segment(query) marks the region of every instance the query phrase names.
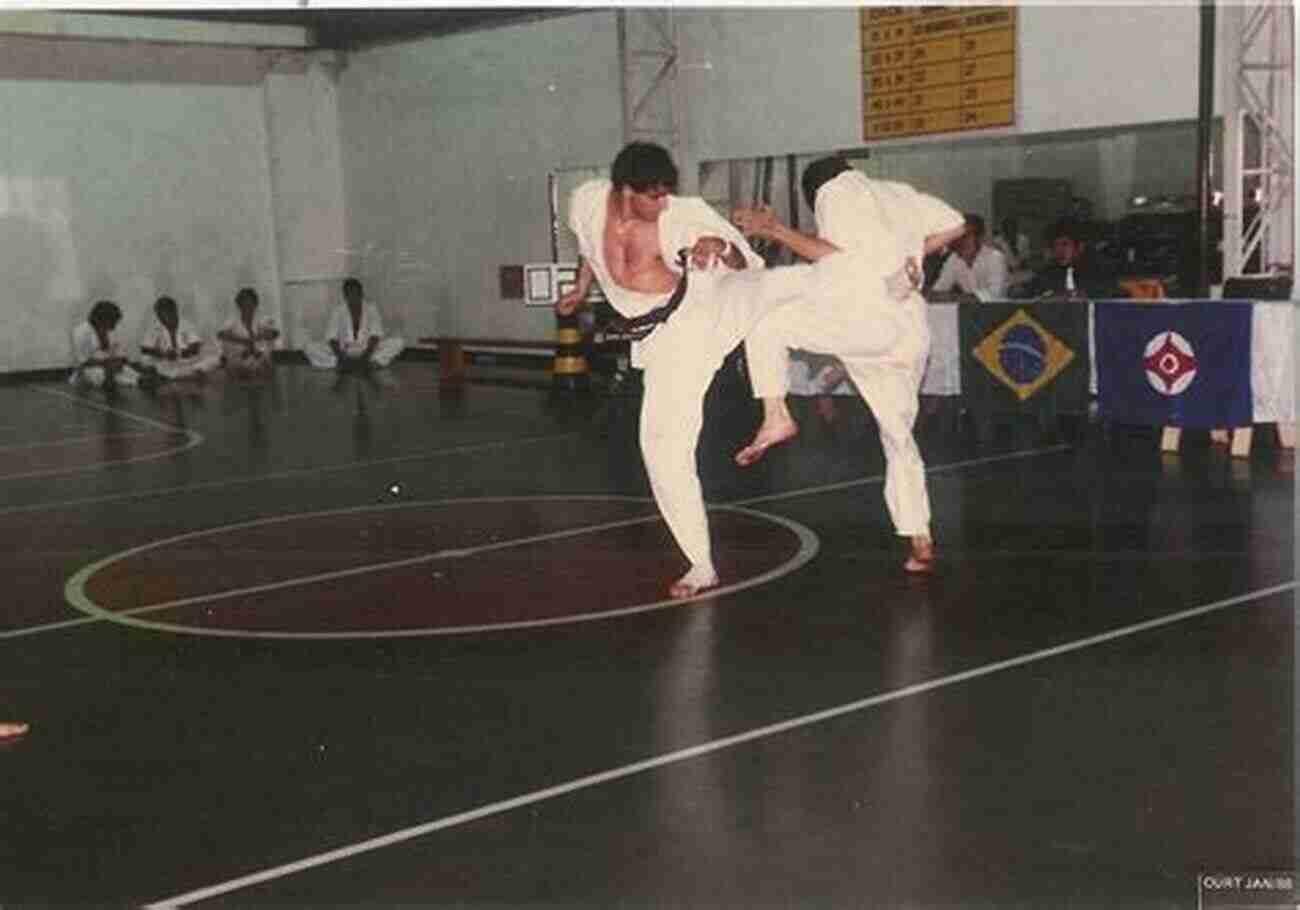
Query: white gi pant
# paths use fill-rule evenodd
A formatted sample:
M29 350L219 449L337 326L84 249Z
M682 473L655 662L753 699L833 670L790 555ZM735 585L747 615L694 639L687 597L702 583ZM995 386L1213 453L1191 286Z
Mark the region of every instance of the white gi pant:
M319 369L335 369L338 365L338 359L327 342L312 341L306 344L303 349L312 366ZM378 344L371 358L372 363L379 367L386 367L404 350L404 340L396 336L385 336ZM347 347L355 347L357 354L364 350L365 344L354 344Z
M886 464L884 499L897 533L902 536L929 535L930 509L923 462L912 432L918 409L918 395L929 351L930 337L924 299L915 291L901 301L882 292L871 294L866 289L882 287L880 278L862 267L851 255L838 253L817 261L814 279L806 289L811 298L804 304L778 309L765 318L746 339L747 361L755 398L785 397L789 389L789 347L838 356L878 423Z
M691 271L686 295L677 311L646 338L633 344L632 364L643 369L644 397L640 417L640 445L655 501L675 539L692 566L713 569L707 517L696 462L696 449L703 421L703 403L711 381L728 354L744 339L761 319L781 305L805 297L811 266L792 266L775 269Z
M147 356L143 358L144 362L155 369L159 376L165 379L172 380L187 378L211 371L220 366L222 357L220 350L207 353L201 353L194 357L172 360Z
M76 369L69 377L69 384L87 385L96 388L101 388L106 384L108 372L103 366L88 365ZM117 373L115 381L119 386L135 386L139 384L140 373L128 364L124 364Z

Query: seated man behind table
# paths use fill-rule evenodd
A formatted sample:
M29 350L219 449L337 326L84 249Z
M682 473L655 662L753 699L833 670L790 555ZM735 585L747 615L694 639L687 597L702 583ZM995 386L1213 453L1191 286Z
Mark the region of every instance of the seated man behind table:
M202 340L189 322L180 319L176 301L168 296L162 296L154 303L154 322L147 331L141 347L145 365L151 368L162 379L171 380L201 376L219 366L221 358L220 350L204 351Z
M69 379L70 383L97 387L112 387L118 385L135 386L139 381L139 374L127 361L125 347L112 337L112 333L122 319L122 312L115 302L102 300L94 304L86 321L78 325L73 331L73 346L76 365Z
M265 375L272 369L271 347L280 334L270 318L257 319L256 313L260 300L255 290L245 287L237 293L235 300L238 311L217 334L223 345L223 358L227 370L236 377L245 377Z
M966 231L950 245L952 249L931 289L939 294L958 292L974 296L982 301L1003 300L1006 296L1008 272L1005 256L997 249L985 241L985 220L977 214L964 213Z
M1078 224L1068 219L1062 219L1054 225L1049 234L1050 245L1049 252L1051 260L1047 266L1037 271L1028 282L1017 289L1016 298L1031 298L1104 299L1122 297L1116 278L1109 270L1089 261L1085 254L1085 245Z
M385 336L382 318L376 305L366 300L361 282L355 278L349 278L344 281L342 289L345 302L336 306L330 318L324 343L312 342L307 344L304 350L312 366L322 369L359 370L388 366L404 349L404 340L396 336Z

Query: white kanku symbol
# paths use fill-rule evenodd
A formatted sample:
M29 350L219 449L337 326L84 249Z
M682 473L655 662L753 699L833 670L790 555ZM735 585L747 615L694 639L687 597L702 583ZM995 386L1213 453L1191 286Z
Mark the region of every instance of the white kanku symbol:
M1177 395L1186 390L1195 379L1197 372L1197 363L1193 347L1184 337L1173 331L1166 331L1154 335L1145 347L1143 364L1148 382L1160 394L1170 396Z

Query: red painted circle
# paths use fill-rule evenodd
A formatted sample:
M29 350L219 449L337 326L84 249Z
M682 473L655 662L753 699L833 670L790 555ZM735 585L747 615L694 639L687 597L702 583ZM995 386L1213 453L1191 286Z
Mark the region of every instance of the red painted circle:
M661 602L670 581L686 569L682 557L651 502L613 499L528 498L504 500L467 500L305 515L188 535L112 559L85 578L84 595L101 609L150 622L200 631L260 634L378 634L554 621ZM723 585L739 584L790 563L802 550L799 535L787 524L752 513L722 509L710 513L716 560Z

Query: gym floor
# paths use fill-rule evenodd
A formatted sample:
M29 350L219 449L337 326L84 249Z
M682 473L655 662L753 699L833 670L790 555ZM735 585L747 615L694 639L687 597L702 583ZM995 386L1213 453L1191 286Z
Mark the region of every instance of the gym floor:
M37 382L0 387L0 558L10 590L0 615L0 718L31 721L30 733L0 751L8 784L0 795L0 905L19 906L1188 908L1214 905L1213 876L1277 873L1294 865L1294 456L1263 439L1245 461L1189 433L1182 453L1161 455L1155 429L1063 423L1045 436L1011 425L987 438L940 418L921 425L940 562L932 578L906 578L880 494L884 460L861 401L839 398L833 423L798 402L804 432L748 470L730 464L758 416L731 364L711 390L699 457L724 586L692 602L665 602L665 585L685 568L650 500L636 442L636 393L572 400L540 388L472 381L459 396L439 388L435 364L404 361L374 377L340 376L284 364L265 383L224 380L108 394Z

